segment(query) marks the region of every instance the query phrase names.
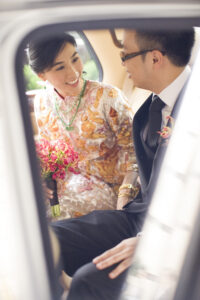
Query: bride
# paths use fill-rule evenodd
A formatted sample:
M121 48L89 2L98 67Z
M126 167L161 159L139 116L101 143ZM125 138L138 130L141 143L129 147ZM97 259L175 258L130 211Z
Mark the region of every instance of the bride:
M129 201L129 197L134 190L134 186L137 176L136 162L132 140L132 113L127 101L120 90L110 85L94 81L84 80L82 77L83 65L76 48L76 42L73 36L64 33L55 37L39 42L30 42L28 50L29 63L34 71L45 83L46 88L37 94L34 103L34 110L40 138L51 140L64 139L72 144L79 155L79 174L68 173L65 180L58 180L58 193L61 210L61 215L53 220L80 216L96 209L113 209L120 208ZM51 219L51 211L49 205L47 211L48 218Z

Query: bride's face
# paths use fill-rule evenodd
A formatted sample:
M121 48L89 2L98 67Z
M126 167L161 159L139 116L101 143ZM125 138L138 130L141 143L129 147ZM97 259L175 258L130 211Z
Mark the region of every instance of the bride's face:
M38 73L39 77L50 82L59 93L64 97L73 95L74 96L78 95L81 91L83 83L81 77L82 72L83 68L82 62L77 52L75 47L71 44L67 43L57 56L54 61L53 66L49 69L39 74Z

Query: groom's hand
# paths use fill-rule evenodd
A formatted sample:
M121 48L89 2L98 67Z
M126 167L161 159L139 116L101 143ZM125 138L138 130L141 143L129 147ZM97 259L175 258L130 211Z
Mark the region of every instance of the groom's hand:
M111 266L114 264L121 262L116 268L109 273L109 277L112 279L116 278L119 275L131 265L132 261L132 257L135 251L138 241L139 237L132 237L134 238L129 238L124 240L116 246L113 248L105 252L101 255L93 259L93 262L99 270L101 270Z

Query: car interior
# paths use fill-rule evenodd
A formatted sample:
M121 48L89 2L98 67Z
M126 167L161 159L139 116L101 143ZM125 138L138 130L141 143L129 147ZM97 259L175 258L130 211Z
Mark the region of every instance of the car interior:
M189 65L192 69L191 81L186 91L174 135L162 167L162 172L157 185L152 203L148 212L144 226L145 235L141 240L128 275L121 300L135 299L140 300L180 300L199 300L200 273L199 262L200 241L199 234L199 189L200 162L199 158L200 138L200 127L198 113L200 106L198 89L200 57L199 53L200 33L199 3L194 1L188 8L169 1L161 5L158 0L153 4L148 1L141 3L125 1L124 6L117 1L113 3L92 3L86 0L84 4L61 1L58 6L52 1L45 1L41 7L30 3L19 9L14 18L14 9L8 12L10 26L6 25L0 37L1 52L3 58L0 91L1 91L0 104L3 108L1 117L0 146L2 171L5 175L2 189L5 199L13 199L5 203L1 226L8 228L7 233L13 239L5 242L5 230L2 234L4 245L0 251L0 270L0 298L4 299L66 299L71 282L70 278L63 273L61 278L57 271L60 263L60 251L58 242L50 228L45 214L44 195L36 154L35 141L39 135L34 113L34 99L40 89L44 88L40 79L33 73L28 65L26 50L30 39L41 40L46 37L64 32L68 32L76 38L78 51L84 63L85 79L101 81L115 86L123 92L131 106L133 116L152 92L135 87L120 60L120 54L123 36L123 28L166 28L171 31L176 27L182 28L195 27L195 43ZM60 283L61 279L64 292L60 298ZM13 247L17 248L14 255L12 251ZM5 19L6 10L1 13ZM18 288L24 285L24 290ZM160 13L158 18L155 11ZM167 294L167 299L162 297ZM180 163L183 158L184 164Z

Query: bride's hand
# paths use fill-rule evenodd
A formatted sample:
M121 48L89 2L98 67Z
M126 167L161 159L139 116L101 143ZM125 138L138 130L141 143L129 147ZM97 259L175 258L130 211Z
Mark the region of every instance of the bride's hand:
M45 199L52 199L53 197L53 190L49 189L46 184L47 183L43 182L42 185Z
M121 210L125 204L126 205L129 201L129 196L124 196L122 197L118 197L117 204L117 210Z

